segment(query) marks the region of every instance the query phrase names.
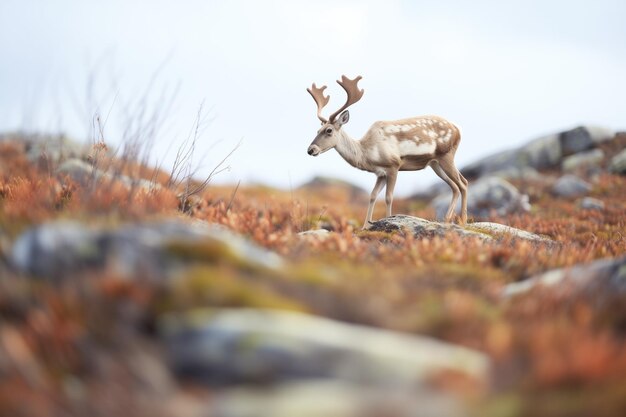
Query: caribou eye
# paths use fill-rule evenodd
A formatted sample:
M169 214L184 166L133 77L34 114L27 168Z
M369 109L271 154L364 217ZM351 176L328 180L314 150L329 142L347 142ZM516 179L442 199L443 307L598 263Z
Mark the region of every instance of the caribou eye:
M328 135L332 134L332 130L333 132L332 128L327 128L325 133Z

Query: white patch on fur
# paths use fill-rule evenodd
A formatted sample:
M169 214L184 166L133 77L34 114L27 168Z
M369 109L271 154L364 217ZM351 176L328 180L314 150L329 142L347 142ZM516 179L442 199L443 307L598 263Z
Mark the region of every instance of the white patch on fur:
M410 140L406 140L399 143L399 148L401 156L412 155L425 155L434 153L436 148L436 143L433 141L423 142L419 144L415 142Z
M379 151L378 151L377 147L373 147L373 148L367 150L367 159L374 162L378 162L380 157Z
M426 132L428 136L432 139L436 139L438 137L437 133L433 130L429 130Z

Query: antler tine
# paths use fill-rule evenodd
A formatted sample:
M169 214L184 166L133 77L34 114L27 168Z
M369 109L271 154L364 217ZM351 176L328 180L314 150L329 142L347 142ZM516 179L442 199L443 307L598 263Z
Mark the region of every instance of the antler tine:
M333 122L336 116L340 114L344 110L361 99L364 93L364 89L358 89L357 83L363 78L359 74L355 79L351 80L344 75L342 75L342 81L337 80L337 82L346 92L348 96L345 104L341 108L331 115L329 120Z
M307 90L311 95L315 101L317 105L317 116L323 124L329 121L325 118L321 114L322 109L329 103L330 96L324 96L324 91L327 87L325 85L319 88L317 88L315 83L313 83L311 88L307 88Z

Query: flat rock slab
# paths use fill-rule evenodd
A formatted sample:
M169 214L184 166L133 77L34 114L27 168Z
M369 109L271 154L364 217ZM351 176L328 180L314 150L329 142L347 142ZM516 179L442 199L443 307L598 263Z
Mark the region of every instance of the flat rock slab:
M534 242L547 243L554 243L554 241L530 232L497 223L487 222L470 223L465 226L460 226L455 224L435 222L407 215L395 215L377 221L372 224L368 230L389 232L398 231L408 231L418 238L426 238L438 236L442 237L451 232L464 237L470 237L479 238L486 241L490 241L500 239L509 236L515 238L527 240Z
M218 391L211 399L211 404L207 405L211 410L211 416L218 417L379 417L383 416L394 417L468 417L473 414L464 409L459 399L448 394L426 389L415 390L399 389L395 387L384 388L367 386L331 380L295 381L274 386L232 388Z
M552 270L519 282L509 284L505 286L501 295L506 298L523 294L537 288L543 288L548 290L565 291L586 291L611 295L626 294L626 257L614 259L605 259L586 264L577 265L572 267Z
M474 231L468 230L458 225L450 223L443 223L431 221L416 217L405 215L394 215L389 217L381 219L372 223L368 230L372 231L393 232L397 231L404 232L408 231L418 238L442 237L451 232L456 233L465 237L474 237L486 240L490 240L493 238L487 234Z
M292 380L329 379L369 385L402 387L416 386L442 371L452 371L483 381L487 376L490 361L483 353L430 338L340 322L310 315L272 310L248 309L222 309L218 310L201 310L188 313L166 315L161 319L159 328L166 345L170 364L179 376L191 378L212 385L229 385L243 383L265 383Z
M493 236L499 236L504 237L509 236L515 238L523 239L535 242L548 243L555 243L555 241L545 237L523 230L497 223L489 222L476 222L468 225L469 228L481 231L485 233L489 233Z

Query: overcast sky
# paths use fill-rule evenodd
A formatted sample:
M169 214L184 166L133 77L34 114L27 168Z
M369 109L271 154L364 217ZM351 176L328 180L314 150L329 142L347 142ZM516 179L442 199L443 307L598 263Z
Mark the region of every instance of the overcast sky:
M187 136L202 102L208 120L196 156L206 155L203 172L207 172L243 138L243 142L230 161L232 171L220 175L219 182L262 182L286 188L294 187L316 175L337 176L371 189L375 176L352 168L333 150L314 159L305 153L319 126L313 101L305 89L313 82L329 85L329 112L343 104L346 95L334 81L342 75L363 75L364 98L351 108L351 120L344 128L355 138L360 138L374 121L438 113L461 127L463 138L456 157L459 167L490 153L521 144L533 138L581 124L599 124L618 130L626 128L626 6L623 0L571 1L389 1L308 1L286 0L263 1L63 0L1 0L0 9L0 131L19 129L66 132L77 139L88 140L91 117L97 112L107 119L105 137L115 144L138 111L135 104L145 97L150 109L168 113L151 154L171 164L173 151ZM435 179L424 171L401 173L397 186L398 194L408 194Z

